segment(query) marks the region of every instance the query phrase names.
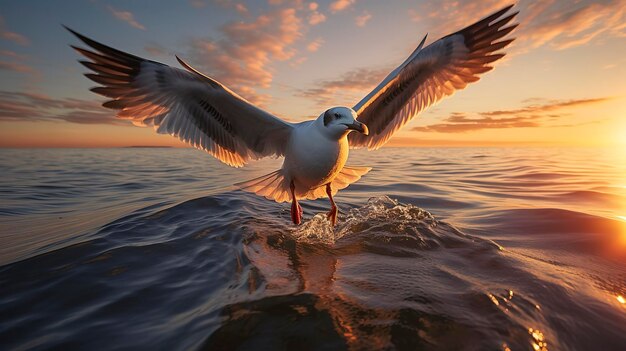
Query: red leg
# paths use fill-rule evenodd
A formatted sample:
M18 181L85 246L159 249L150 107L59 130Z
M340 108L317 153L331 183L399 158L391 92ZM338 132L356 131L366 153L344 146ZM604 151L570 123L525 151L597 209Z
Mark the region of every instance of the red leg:
M303 211L297 200L295 193L295 186L293 180L292 180L290 184L291 193L292 197L291 214L291 218L294 224L298 225L301 223Z
M326 186L326 192L329 198L331 205L331 210L327 213L327 217L331 222L333 226L336 224L337 219L338 209L336 205L332 196L332 191L330 183L329 182Z

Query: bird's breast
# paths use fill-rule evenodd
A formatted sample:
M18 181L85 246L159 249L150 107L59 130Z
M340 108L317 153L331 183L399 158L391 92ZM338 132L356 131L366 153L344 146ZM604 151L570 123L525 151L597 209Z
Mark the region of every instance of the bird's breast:
M295 183L300 187L311 189L331 182L341 170L345 164L348 156L349 148L347 138L343 138L337 141L326 138L321 135L311 134L294 135L285 156L283 167L289 177L295 180Z

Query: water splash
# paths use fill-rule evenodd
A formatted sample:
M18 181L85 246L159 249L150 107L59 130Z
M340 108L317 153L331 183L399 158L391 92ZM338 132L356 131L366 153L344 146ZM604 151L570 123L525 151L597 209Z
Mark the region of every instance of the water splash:
M306 222L292 230L291 234L297 241L312 244L318 243L332 245L338 240L349 235L362 232L374 228L383 226L386 232L397 233L405 232L408 226L413 227L423 227L431 229L437 226L438 222L431 213L410 204L403 204L385 195L370 198L364 206L350 209L344 217L340 216L337 226L333 227L324 213L319 213Z

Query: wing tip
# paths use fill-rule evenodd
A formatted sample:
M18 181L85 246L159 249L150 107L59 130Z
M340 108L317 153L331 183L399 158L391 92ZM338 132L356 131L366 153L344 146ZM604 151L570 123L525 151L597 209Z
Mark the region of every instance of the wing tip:
M512 3L512 4L505 7L499 11L498 11L491 16L495 16L495 17L490 23L501 18L503 16L516 5L516 3ZM506 23L507 23L512 19L516 17L520 12L521 11L517 10L509 14L503 19L500 21L504 21ZM494 15L497 14L497 16Z
M500 14L496 17L499 17L504 14L506 13L516 5L516 3L515 2L511 3L511 4L504 7L500 10L495 12L494 14L496 13ZM516 14L515 12L514 16Z
M65 29L75 36L84 43L90 46L91 46L89 43L91 40L85 36L81 34L67 26L63 24L61 24Z
M176 54L174 55L178 62L185 68L189 67L188 66L187 63L183 60Z
M476 25L486 24L488 26L493 22L499 19L504 15L512 8L517 4L513 3L503 8L488 15L474 24L469 27L472 27ZM516 16L519 12L520 11L517 11L509 16L512 18Z
M426 33L418 46L417 50L421 50L423 46L424 45L429 33Z
M116 110L120 110L124 109L125 105L119 100L110 100L103 103L102 106L106 108Z
M61 26L68 31L73 34L77 36L79 35L79 34L68 26L62 23L61 22Z
M116 49L92 39L84 35L83 35L63 24L62 25L63 27L79 39L83 43L88 46L89 49L94 51L94 53L98 53L105 56L110 59L127 61L128 62L134 62L134 63L146 61L144 58ZM85 50L73 45L69 46L81 53L83 53L79 50Z
M188 63L177 55L175 53L175 57L181 66L187 70L200 75L204 76L202 73L193 67Z
M175 56L177 60L186 70L195 74L199 76L208 82L213 88L221 87L221 84L215 80L201 72L193 67L188 63L182 59L177 55L175 55Z

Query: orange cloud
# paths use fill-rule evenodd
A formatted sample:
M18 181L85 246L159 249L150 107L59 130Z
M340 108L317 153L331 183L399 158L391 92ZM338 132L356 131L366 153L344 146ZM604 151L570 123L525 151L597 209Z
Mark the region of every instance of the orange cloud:
M520 25L517 31L516 47L518 52L546 45L556 51L587 44L595 39L622 38L626 37L626 0L613 0L600 2L589 0L583 0L570 3L556 0L546 0L542 1L521 1L515 8L520 11L519 19ZM486 15L511 3L511 0L487 0L478 2L469 0L445 0L438 2L430 2L424 3L409 12L409 17L414 21L428 23L432 37L440 37L473 22L478 18Z
M319 6L316 2L311 2L308 7L311 12L309 16L308 23L311 25L316 25L325 21L326 20L326 16L320 12L318 10Z
M521 128L524 127L540 127L542 124L537 120L541 120L542 116L515 117L501 118L481 117L483 118L472 118L460 113L454 113L444 121L449 123L443 123L417 127L412 128L413 131L424 132L456 133L487 129Z
M554 112L572 107L592 104L596 104L608 101L611 98L594 98L592 99L584 99L560 101L552 101L541 104L533 104L517 109L488 111L484 112L480 112L478 117L469 117L464 113L454 112L441 123L431 125L414 127L411 131L424 132L457 133L488 129L522 128L535 127L570 127L576 125L555 125L550 123L564 116Z
M309 16L309 20L308 21L310 25L316 25L326 21L326 16L323 14L317 11L315 11Z
M146 28L141 24L135 20L134 16L131 12L127 11L118 10L112 7L113 6L107 6L108 10L118 19L127 23L133 27L141 30L145 30Z
M355 0L336 0L329 5L329 9L330 9L332 13L334 13L342 11L346 9L352 5L357 1Z
M280 5L285 4L299 8L302 6L303 2L303 0L268 0L268 3L271 5Z
M324 42L324 41L322 38L318 38L308 44L307 46L307 50L310 52L316 52Z
M486 0L482 1L460 0L441 0L443 1L427 2L422 3L414 10L409 11L409 17L414 21L423 21L428 23L429 32L433 34L433 38L449 34L453 31L460 29L469 24L473 23L481 17L483 17L510 4L512 0Z
M0 15L0 35L3 39L11 41L20 45L25 46L30 45L30 40L26 37L22 35L15 32L10 31L6 29L5 24L4 18Z
M302 37L302 24L294 9L290 8L275 11L267 14L263 14L251 21L241 21L229 23L221 28L223 36L220 40L204 39L192 39L191 44L191 61L197 64L210 75L223 82L253 103L262 104L268 102L269 96L258 94L256 88L270 88L273 78L273 74L270 65L273 60L282 61L287 61L293 58L296 52L292 45Z
M361 15L356 17L355 20L355 24L360 27L364 27L367 23L372 17L371 13L367 12L369 11L364 11Z
M513 115L535 113L542 113L561 109L571 107L590 104L603 103L611 98L593 98L591 99L568 100L564 101L555 100L542 104L535 104L524 107L520 109L503 110L499 110L484 112L480 114L488 116L509 115ZM532 99L529 101L537 101L537 99ZM541 102L543 99L539 99Z
M626 25L626 0L615 0L601 3L589 1L581 1L564 9L558 1L553 0L549 1L530 3L527 9L528 13L523 19L527 24L525 29L521 26L522 30L520 38L533 48L548 45L554 49L561 50L586 44L602 34L606 38L622 38L626 36L624 32Z
M235 5L235 9L240 13L243 14L247 14L249 12L247 8L244 4L240 3L238 3Z

